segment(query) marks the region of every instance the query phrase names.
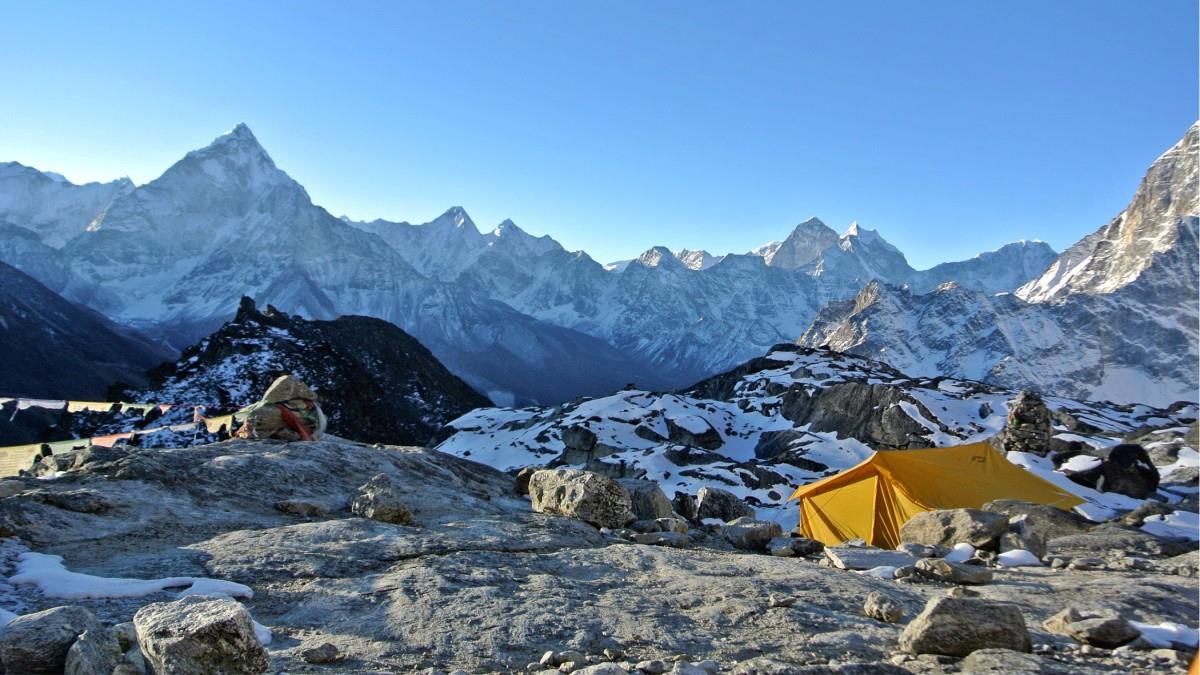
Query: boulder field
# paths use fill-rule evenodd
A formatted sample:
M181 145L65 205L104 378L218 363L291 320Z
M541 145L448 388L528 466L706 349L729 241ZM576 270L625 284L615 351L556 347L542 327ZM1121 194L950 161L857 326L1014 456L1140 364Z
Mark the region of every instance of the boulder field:
M429 449L358 444L334 439L308 443L236 440L178 449L121 448L82 456L76 466L52 479L0 480L0 567L0 608L22 615L0 631L0 661L85 672L405 672L764 673L939 672L1183 672L1192 654L1142 643L1114 649L1087 643L1128 644L1129 623L1197 625L1196 549L1117 524L1074 528L1045 544L1057 567L986 567L991 579L969 587L944 580L926 560L943 543L927 532L901 552L824 548L807 540L788 546L786 535L745 515L721 526L662 514L667 501L646 493L627 503L617 494L590 502L589 476L524 476L537 501L580 513L642 520L599 527L574 517L535 512L512 475ZM932 571L881 575L843 561L883 554L918 559Z

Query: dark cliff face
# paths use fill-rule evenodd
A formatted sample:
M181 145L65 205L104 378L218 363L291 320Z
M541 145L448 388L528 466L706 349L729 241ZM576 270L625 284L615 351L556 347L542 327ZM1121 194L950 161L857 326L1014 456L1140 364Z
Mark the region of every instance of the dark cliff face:
M311 321L277 311L272 306L260 312L250 300L244 298L235 318L208 337L184 351L178 362L164 365L151 373L151 385L144 390L125 393L140 400L234 408L254 402L278 374L294 374L316 390L329 420L329 433L356 440L394 444L425 444L443 424L475 408L490 405L489 401L445 368L420 342L393 324L369 317L347 316L328 321Z
M99 399L113 382L145 383L145 370L171 357L171 353L131 330L114 324L95 312L66 300L28 275L4 263L0 263L0 396L46 398Z

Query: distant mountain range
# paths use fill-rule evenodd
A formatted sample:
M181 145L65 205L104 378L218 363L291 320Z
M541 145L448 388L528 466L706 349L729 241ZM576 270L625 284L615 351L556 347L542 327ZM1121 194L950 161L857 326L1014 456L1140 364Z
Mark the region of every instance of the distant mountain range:
M429 223L349 221L313 204L303 187L278 168L247 127L241 124L206 147L189 153L155 180L136 188L126 180L81 186L15 163L0 164L0 259L31 274L56 292L181 349L226 322L242 294L315 320L351 314L385 318L416 337L455 373L499 404L552 403L583 395L600 395L633 383L643 389L679 388L764 353L772 344L797 340L868 352L875 358L891 360L865 340L834 338L849 319L846 303L882 293L922 299L943 297L948 283L971 295L969 316L988 303L1055 304L1031 288L1063 286L1037 278L1059 267L1087 267L1066 277L1075 295L1097 297L1148 255L1172 255L1187 234L1149 248L1136 246L1106 266L1086 262L1076 246L1059 258L1042 242L1020 242L974 258L918 271L876 231L853 225L841 235L815 218L804 221L785 238L744 254L714 255L704 251L651 248L635 260L603 265L582 252L569 252L548 236L533 237L508 220L484 234L458 206ZM1066 353L1048 370L1049 355L1034 364L1041 376L1026 381L1040 388L1116 398L1139 395L1159 374L1134 352L1106 353L1095 363L1132 370L1138 385L1124 392L1113 377L1087 380ZM958 376L988 375L979 360L1004 351L978 331L956 337L957 313L940 325L927 323L918 310L905 307L907 319L944 341L920 342L921 359ZM878 318L857 331L879 341L904 341L902 334ZM1106 323L1081 321L1068 329L1082 339L1105 341ZM1174 277L1173 298L1195 293L1195 275ZM1148 197L1138 223L1157 223L1161 204ZM1009 371L1018 372L1028 350L1005 351ZM1165 300L1183 320L1196 311ZM1195 214L1194 199L1178 207ZM1195 321L1189 353L1195 354ZM963 358L936 357L940 350ZM1051 340L1041 332L1028 340Z

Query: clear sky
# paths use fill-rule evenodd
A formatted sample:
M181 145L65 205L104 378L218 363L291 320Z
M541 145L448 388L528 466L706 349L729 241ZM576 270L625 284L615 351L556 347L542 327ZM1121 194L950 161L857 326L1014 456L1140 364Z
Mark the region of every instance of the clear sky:
M919 267L969 256L1021 238L1041 238L1060 250L1106 222L1126 204L1148 164L1181 136L1197 115L1197 4L1194 0L1007 2L606 2L514 0L510 2L216 1L188 3L5 2L0 8L0 157L63 173L76 182L128 175L139 183L151 180L182 155L244 120L280 165L334 214L422 222L462 204L485 231L507 216L532 233L547 234L602 261L632 257L654 244L737 252L786 235L794 224L814 214L840 231L853 220L879 230Z

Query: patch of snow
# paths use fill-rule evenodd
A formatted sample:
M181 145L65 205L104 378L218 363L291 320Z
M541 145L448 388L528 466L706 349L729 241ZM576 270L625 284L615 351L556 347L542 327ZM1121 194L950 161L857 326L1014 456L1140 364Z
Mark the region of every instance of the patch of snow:
M14 585L35 585L44 596L71 600L142 597L171 588L187 587L180 595L190 595L192 588L198 584L225 597L252 598L254 592L248 587L237 583L197 577L172 577L148 580L121 578L109 578L68 571L61 556L30 552L19 554L17 561L17 574L9 577L8 582Z
M1194 649L1200 644L1200 630L1172 622L1163 622L1156 625L1138 622L1130 620L1130 624L1141 632L1141 637L1154 648L1172 648L1179 645Z
M860 574L867 576L883 579L893 579L898 568L895 566L878 566L870 569L861 571Z
M1083 455L1077 455L1072 457L1066 462L1059 466L1059 470L1069 473L1085 472L1100 466L1103 462L1099 458Z
M944 556L945 561L959 563L964 562L972 558L976 552L975 547L967 543L960 543L955 545L951 551Z
M269 628L252 619L252 625L255 636L262 645L265 646L269 645L273 639L273 633Z
M1001 553L997 557L997 563L1005 567L1039 567L1044 565L1037 556L1028 550L1020 549L1016 549Z
M1187 539L1193 541L1200 540L1200 516L1193 512L1180 510L1164 516L1160 515L1149 516L1144 520L1142 529L1151 534L1162 537Z

